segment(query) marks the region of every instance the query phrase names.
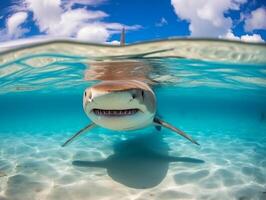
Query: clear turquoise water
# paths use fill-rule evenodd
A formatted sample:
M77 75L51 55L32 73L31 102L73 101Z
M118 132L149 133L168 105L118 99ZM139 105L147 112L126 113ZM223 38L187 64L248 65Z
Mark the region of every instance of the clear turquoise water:
M89 123L82 107L82 97L84 89L98 81L84 81L84 72L92 67L89 61L81 57L65 54L57 54L48 52L44 54L28 55L4 62L0 66L0 200L63 199L131 199L137 200L150 199L232 199L241 200L256 199L261 200L266 198L266 63L252 64L208 61L180 58L138 58L137 61L149 67L149 77L157 83L153 86L158 102L158 114L164 119L193 136L201 145L194 145L172 132L164 129L159 132L152 127L140 130L127 132L117 132L99 128L94 129L64 149L60 145L74 133ZM40 59L32 64L29 60Z

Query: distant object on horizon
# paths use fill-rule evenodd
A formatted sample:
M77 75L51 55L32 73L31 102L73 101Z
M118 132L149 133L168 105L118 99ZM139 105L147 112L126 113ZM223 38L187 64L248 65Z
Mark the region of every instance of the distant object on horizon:
M124 46L125 44L125 29L124 26L121 32L120 42L120 46Z

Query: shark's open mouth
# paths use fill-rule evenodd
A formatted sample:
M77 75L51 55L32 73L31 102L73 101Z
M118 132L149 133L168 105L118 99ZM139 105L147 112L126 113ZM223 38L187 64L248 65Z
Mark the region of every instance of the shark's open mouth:
M92 110L95 115L102 116L125 116L132 115L136 114L139 110L140 109L132 109L116 110L108 110L98 109L94 109Z

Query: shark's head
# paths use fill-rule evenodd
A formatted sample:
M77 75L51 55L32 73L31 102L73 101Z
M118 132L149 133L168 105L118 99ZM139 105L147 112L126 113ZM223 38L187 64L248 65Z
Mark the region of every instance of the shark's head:
M84 93L83 104L84 109L88 117L96 124L105 128L115 130L132 130L142 128L152 123L156 112L156 101L154 93L148 85L144 83L139 81L134 81L117 80L113 81L105 81L98 84L92 87L86 89Z

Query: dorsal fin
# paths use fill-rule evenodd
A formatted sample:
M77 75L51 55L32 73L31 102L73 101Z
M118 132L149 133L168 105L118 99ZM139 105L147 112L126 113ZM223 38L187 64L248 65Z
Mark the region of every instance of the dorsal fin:
M121 33L120 42L120 46L124 46L125 44L125 29L123 26Z

